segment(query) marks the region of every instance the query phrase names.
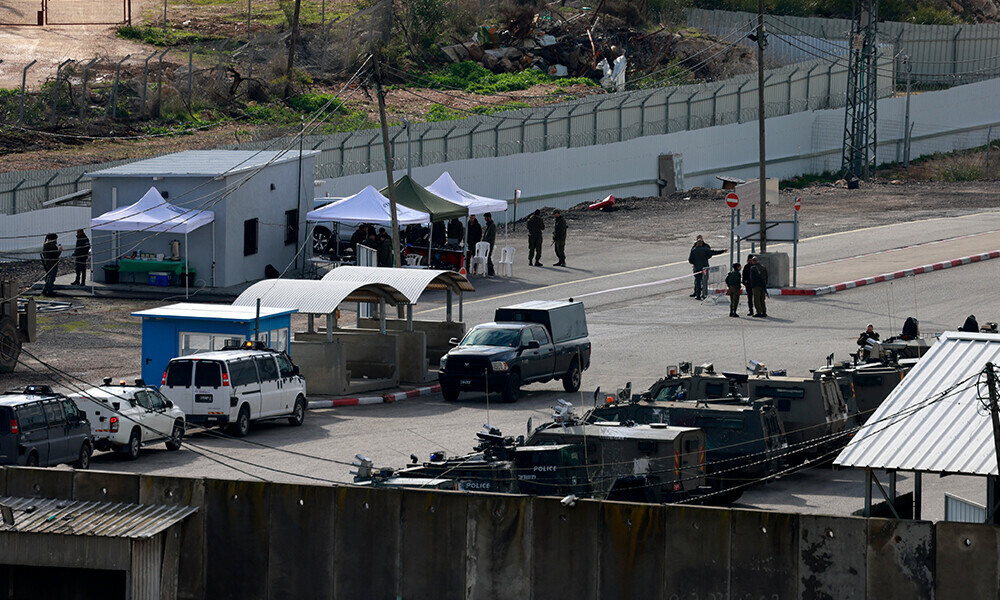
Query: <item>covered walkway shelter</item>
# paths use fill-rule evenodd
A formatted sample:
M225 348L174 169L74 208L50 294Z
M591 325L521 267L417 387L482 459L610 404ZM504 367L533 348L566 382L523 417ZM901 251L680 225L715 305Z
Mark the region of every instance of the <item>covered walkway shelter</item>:
M834 461L836 467L865 469L865 516L872 516L872 483L884 498L891 517L921 519L922 475L929 474L940 476L961 475L984 477L986 485L986 507L979 507L979 518L963 520L970 522L998 523L996 511L1000 496L998 481L998 443L989 405L990 392L987 383L987 364L1000 364L1000 334L945 332L856 433ZM902 471L915 473L912 503L900 501L896 494L896 474ZM885 470L888 474L886 482L879 481L874 472ZM950 496L945 494L947 516Z
M340 395L393 387L399 384L399 362L400 350L396 336L387 334L385 316L386 305L408 304L408 299L402 292L388 284L330 280L278 280L261 281L248 288L233 302L234 306L266 306L296 310L308 316L308 330L294 332L290 345L290 354L306 379L309 394ZM380 307L378 330L338 329L336 315L339 306L345 302L377 303ZM316 315L326 318L325 328L321 330L315 326Z
M358 327L371 329L377 327L393 331L399 336L401 345L400 378L402 382L417 383L430 379L429 368L437 365L440 359L450 348L449 339L463 337L465 332L463 320L462 300L464 292L474 292L474 288L465 276L453 271L442 270L341 266L330 271L323 277L323 281L334 281L384 284L400 291L407 299L405 319L386 320L384 310L379 310L379 320L358 318ZM414 321L412 309L424 292L429 291L446 291L446 321ZM453 298L458 295L458 322L453 321Z

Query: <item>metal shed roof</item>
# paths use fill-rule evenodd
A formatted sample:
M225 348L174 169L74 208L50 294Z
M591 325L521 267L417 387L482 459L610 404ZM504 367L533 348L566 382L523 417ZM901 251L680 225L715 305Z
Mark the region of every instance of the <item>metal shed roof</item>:
M458 293L476 291L465 276L452 271L442 270L375 267L341 266L330 271L323 277L324 281L336 280L363 283L381 283L390 285L401 292L411 304L416 303L425 290L437 290L450 289Z
M946 332L919 361L855 435L834 462L837 466L968 475L997 475L997 465L990 414L979 398L980 393L986 394L985 378L977 384L987 362L1000 363L1000 334Z
M13 509L14 523L10 524L4 521L0 524L0 532L37 533L143 539L152 537L164 531L197 511L197 507L187 506L146 505L129 503L91 502L73 500L13 497L2 497L0 503Z
M85 174L89 177L140 177L157 176L170 177L193 176L213 177L224 174L231 175L253 170L271 164L279 164L299 159L299 151L259 151L207 150L189 150L138 161ZM307 151L302 154L303 158L317 155L319 151Z
M254 321L256 317L256 306L237 306L216 304L194 303L178 303L169 305L135 312L130 315L148 318L180 318L198 320L224 320L238 322L247 322ZM260 318L267 318L286 315L297 312L296 308L278 308L262 306L260 310Z
M278 279L260 281L243 292L234 302L234 306L255 306L258 298L264 306L295 308L301 313L316 314L331 314L343 302L379 302L382 298L392 305L408 302L407 296L389 284L331 280L290 280Z

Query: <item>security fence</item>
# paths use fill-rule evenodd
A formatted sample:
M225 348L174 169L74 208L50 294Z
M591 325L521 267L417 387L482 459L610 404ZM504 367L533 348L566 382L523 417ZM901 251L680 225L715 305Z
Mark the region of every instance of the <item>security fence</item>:
M897 83L906 84L908 73L914 83L935 86L952 86L1000 76L1000 24L926 25L896 22L879 22L878 43L893 45L892 55L896 57L895 75ZM808 38L847 42L853 23L847 19L836 19L766 15L765 24L769 32L784 37L803 36L803 39L790 42L804 52L831 57L823 47ZM687 25L719 35L745 26L749 20L756 20L757 15L752 13L696 9L689 9L687 13Z

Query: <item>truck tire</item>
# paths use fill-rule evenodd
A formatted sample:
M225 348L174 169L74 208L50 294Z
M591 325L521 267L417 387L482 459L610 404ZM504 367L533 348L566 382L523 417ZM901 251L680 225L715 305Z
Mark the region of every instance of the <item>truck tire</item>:
M230 427L230 432L236 437L245 437L248 435L250 428L250 412L248 407L245 404L240 410L236 421Z
M446 402L454 402L458 399L460 392L459 388L448 385L441 384L441 392L443 397Z
M582 375L578 358L574 358L571 363L569 369L562 379L564 390L568 392L577 392L580 388L582 379Z
M503 402L509 403L513 403L517 401L520 393L521 378L518 372L512 372L508 378L506 385L502 391L501 394Z
M317 226L313 231L312 237L313 251L316 254L322 254L327 252L330 250L333 240L333 236L331 230L323 226Z
M175 451L181 448L185 431L183 422L179 420L174 423L170 438L164 443L168 451Z
M306 408L306 400L300 395L295 402L292 415L288 419L289 424L293 426L300 426L304 423Z
M77 461L74 462L73 466L78 469L86 470L89 469L92 451L90 445L86 442L84 442L81 447Z
M132 431L127 444L122 450L128 459L129 460L136 460L139 455L141 447L141 434L138 428L134 428Z
M13 372L17 364L22 344L19 332L13 320L7 316L0 318L0 373L8 373Z

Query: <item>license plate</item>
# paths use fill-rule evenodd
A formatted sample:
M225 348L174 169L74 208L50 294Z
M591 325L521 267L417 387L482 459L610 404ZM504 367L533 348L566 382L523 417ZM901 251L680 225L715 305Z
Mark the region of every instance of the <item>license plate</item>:
M460 380L460 385L466 386L470 386L472 385L472 381L470 380Z
M195 403L212 403L214 397L210 394L195 394Z

